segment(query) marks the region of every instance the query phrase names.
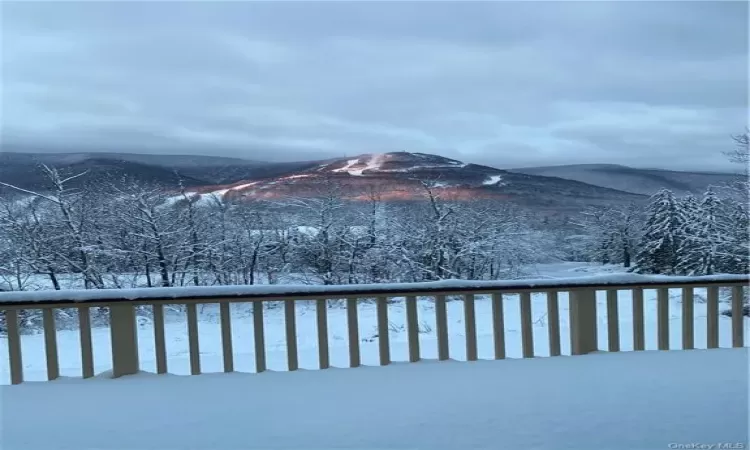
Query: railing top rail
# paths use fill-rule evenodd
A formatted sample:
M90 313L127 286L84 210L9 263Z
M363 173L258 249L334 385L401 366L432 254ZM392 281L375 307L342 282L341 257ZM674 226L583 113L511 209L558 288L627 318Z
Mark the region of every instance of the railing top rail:
M746 285L750 280L750 275L720 275L689 277L658 276L631 274L616 274L564 279L543 279L488 281L450 280L431 282L348 285L275 285L175 287L91 290L72 290L20 292L0 292L0 306L15 307L27 306L31 308L46 305L129 302L136 303L163 303L212 302L220 300L252 301L256 300L332 298L422 295L453 295L490 292L511 293L534 291L596 289L613 289L675 287L696 287Z

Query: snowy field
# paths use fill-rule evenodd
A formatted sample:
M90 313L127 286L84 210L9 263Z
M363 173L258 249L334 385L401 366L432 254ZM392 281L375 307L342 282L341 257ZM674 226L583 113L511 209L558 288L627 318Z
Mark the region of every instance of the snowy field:
M252 311L250 304L232 304L232 328L235 371L253 372L255 366ZM218 307L214 305L201 305L199 328L202 372L219 372L223 370ZM266 304L264 319L268 370L287 371L287 361L283 305ZM190 372L186 318L184 312L174 311L167 315L166 333L169 373L187 376ZM318 369L317 329L314 303L298 301L296 311L299 364L302 369ZM348 367L348 352L346 311L342 303L329 301L328 315L330 358L333 367ZM361 356L363 365L379 366L376 312L374 303L361 302L358 307ZM22 336L22 350L25 380L30 381L46 380L46 366L43 334ZM406 315L403 299L397 299L389 305L391 356L393 361L408 361ZM81 373L80 341L78 330L57 330L61 375L65 377L79 377ZM437 341L434 303L430 298L418 300L421 356L426 359L437 359ZM521 358L521 327L518 295L508 295L504 299L506 350L508 358ZM480 359L492 359L494 350L490 299L479 295L476 302L478 349ZM450 358L465 361L465 342L462 301L452 301L447 304ZM549 356L546 295L535 293L532 297L532 313L535 355ZM541 266L535 277L566 278L614 271L618 268L572 263ZM138 333L141 368L145 371L156 372L153 325L147 317L141 317ZM620 291L619 296L620 344L623 351L633 350L632 300L629 291ZM95 372L100 373L111 369L111 352L109 328L96 328L92 331ZM646 350L656 349L656 291L646 289L644 298ZM681 289L672 289L670 293L670 346L674 349L681 349ZM695 347L707 348L705 289L695 289ZM570 354L570 346L567 293L559 295L562 354ZM599 349L607 349L606 308L605 292L598 292ZM7 339L0 339L0 384L8 384L10 379L7 355ZM731 318L720 315L720 347L731 347ZM745 317L745 336L750 335L750 320ZM728 304L721 304L720 309L728 309Z
M273 449L550 449L599 450L603 449L748 448L748 349L720 349L706 351L638 352L476 363L428 362L417 364L397 364L382 368L337 369L276 374L221 374L192 377L158 376L146 374L117 379L67 380L0 387L3 401L0 445L7 450L50 449L82 450ZM693 444L728 445L724 447L688 447Z

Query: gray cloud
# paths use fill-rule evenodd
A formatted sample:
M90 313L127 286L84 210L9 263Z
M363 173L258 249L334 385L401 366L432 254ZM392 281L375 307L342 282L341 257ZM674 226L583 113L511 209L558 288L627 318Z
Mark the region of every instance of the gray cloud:
M376 151L421 151L502 167L599 162L670 168L727 169L721 151L731 148L730 134L742 131L747 123L748 7L745 2L683 2L23 2L4 3L2 18L2 118L4 149L133 151L217 154L272 160L308 159Z

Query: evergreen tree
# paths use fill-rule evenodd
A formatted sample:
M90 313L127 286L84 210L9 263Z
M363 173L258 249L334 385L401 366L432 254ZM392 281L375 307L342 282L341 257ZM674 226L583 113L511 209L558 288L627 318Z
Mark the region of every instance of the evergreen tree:
M680 240L686 222L686 218L680 204L670 190L664 189L653 195L647 209L647 219L640 242L640 249L636 256L635 265L632 271L639 273L656 274L675 274L679 260L678 253L681 244Z
M683 235L678 252L679 259L677 272L689 275L708 275L723 271L721 255L726 254L732 229L727 220L723 203L713 191L709 190L704 196L698 211L693 212L691 216L686 217L687 221L683 229Z
M743 274L750 273L750 218L747 207L738 202L732 204L728 214L730 229L727 236L726 245L718 255L722 271L726 273L738 273Z

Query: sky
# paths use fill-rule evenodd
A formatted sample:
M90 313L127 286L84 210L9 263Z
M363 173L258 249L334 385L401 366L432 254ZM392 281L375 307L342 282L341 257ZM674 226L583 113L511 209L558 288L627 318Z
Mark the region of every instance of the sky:
M748 123L748 2L695 1L413 2L380 1L300 2L155 2L2 2L2 63L1 96L2 151L94 151L218 155L268 161L307 160L375 152L404 151L431 153L502 168L564 164L605 163L674 169L724 170L732 167L721 152L733 149L731 135L743 132Z

